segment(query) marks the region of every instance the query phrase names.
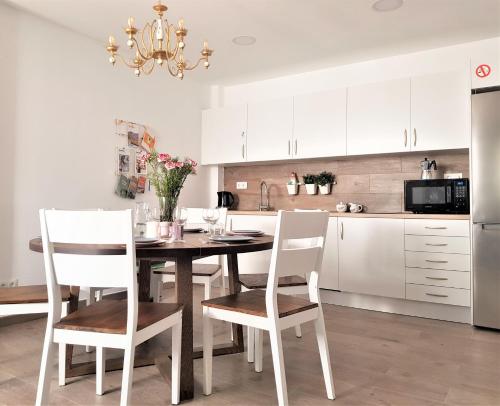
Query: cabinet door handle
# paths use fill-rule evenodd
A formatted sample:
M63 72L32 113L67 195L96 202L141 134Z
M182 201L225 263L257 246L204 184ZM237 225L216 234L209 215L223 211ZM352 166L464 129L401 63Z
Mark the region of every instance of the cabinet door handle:
M245 135L245 131L242 131L241 136L242 137L246 136Z
M344 229L343 222L341 222L341 228L340 232L341 240L343 240L344 234Z
M296 138L295 143L295 155L297 155L298 147L298 142Z
M246 145L242 144L242 158L245 158L245 146Z
M291 143L289 139L288 144L288 155L291 155Z
M416 146L417 142L417 132L415 127L414 130L414 144L412 145Z
M444 260L427 260L427 259L424 261L431 263L442 263L440 264L448 263L448 261Z
M443 247L449 245L445 243L436 244L428 243L424 244L427 246L439 247Z
M404 146L407 147L407 140L408 142L407 137L408 133L407 135L407 129L405 129L404 132Z
M425 293L426 295L435 297L439 297L444 298L449 296L447 295L441 294Z
M427 276L424 278L432 280L436 280L443 281L448 280L448 278L432 277L429 277Z
M439 227L425 226L425 229L436 230L445 230L448 228L446 227Z

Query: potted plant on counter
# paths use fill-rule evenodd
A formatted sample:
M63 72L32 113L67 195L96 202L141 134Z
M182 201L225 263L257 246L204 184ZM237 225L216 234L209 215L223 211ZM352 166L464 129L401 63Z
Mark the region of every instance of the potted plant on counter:
M306 188L307 194L311 195L315 195L317 192L317 175L310 174L307 174L303 175L303 180Z
M297 174L294 172L292 172L290 176L289 180L287 183L287 190L289 195L296 195L298 194L299 184L297 177Z
M317 177L317 183L319 187L320 194L325 195L330 194L331 190L331 187L334 182L334 175L330 172L322 171Z

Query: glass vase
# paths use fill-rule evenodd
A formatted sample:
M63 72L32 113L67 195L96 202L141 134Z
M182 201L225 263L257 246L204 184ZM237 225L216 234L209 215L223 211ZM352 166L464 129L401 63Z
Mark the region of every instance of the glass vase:
M174 213L177 203L178 198L173 196L159 196L160 218L160 222L173 222L174 218Z

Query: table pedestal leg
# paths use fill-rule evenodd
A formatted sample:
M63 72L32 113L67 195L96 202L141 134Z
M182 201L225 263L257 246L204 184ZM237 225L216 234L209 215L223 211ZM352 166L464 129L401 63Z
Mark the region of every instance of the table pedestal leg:
M182 328L181 351L181 366L180 389L180 399L185 400L192 399L194 395L193 353L193 295L192 272L192 257L178 257L176 260L176 277L175 281L176 299L177 303L183 304Z
M141 259L139 262L139 274L138 283L139 297L139 301L148 302L150 301L150 292L151 270L151 261L146 259Z

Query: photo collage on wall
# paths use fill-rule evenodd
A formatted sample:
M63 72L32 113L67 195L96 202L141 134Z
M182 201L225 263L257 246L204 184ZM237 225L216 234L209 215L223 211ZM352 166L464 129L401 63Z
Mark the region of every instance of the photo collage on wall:
M125 146L118 146L116 149L116 166L117 184L115 192L121 197L125 198L134 199L137 193L144 193L147 187L149 187L147 177L147 165L144 160L145 155L154 149L156 139L148 131L146 126L127 121L115 119L116 131L116 136L123 137Z

